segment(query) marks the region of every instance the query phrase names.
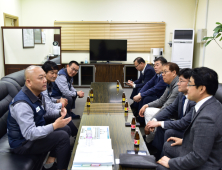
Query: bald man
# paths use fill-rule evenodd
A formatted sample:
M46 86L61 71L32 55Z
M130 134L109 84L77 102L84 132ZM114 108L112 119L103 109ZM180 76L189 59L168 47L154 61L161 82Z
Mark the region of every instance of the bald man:
M47 89L47 84L46 75L41 67L35 66L29 66L25 71L25 85L13 99L9 106L9 112L7 122L7 128L8 138L9 144L13 152L17 154L39 154L46 153L50 151L50 154L47 160L45 165L43 166L43 170L48 169L67 169L70 156L70 142L69 138L70 134L70 128L66 125L71 121L71 117L64 118L67 112L63 105L60 113L47 113L46 107L43 96L41 92ZM53 114L57 114L58 118L54 121L56 122L46 125L45 126L45 121L44 116L50 115ZM55 158L57 158L57 164L53 162L55 162Z

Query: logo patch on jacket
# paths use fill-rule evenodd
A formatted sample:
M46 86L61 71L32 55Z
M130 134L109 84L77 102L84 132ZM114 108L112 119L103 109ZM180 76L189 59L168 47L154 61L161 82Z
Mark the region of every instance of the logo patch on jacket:
M40 111L40 107L39 106L36 108L36 112L39 112Z

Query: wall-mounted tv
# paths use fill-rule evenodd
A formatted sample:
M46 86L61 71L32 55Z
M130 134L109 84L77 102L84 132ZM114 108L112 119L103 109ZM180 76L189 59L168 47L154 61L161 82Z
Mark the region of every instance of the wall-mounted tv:
M90 39L90 61L127 61L127 40L105 39Z

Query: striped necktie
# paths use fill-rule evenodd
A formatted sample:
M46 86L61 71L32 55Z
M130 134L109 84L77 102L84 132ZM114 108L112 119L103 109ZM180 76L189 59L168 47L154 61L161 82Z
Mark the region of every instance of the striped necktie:
M182 105L180 115L180 120L183 116L183 111L184 105L186 98L186 96L184 94L182 101Z

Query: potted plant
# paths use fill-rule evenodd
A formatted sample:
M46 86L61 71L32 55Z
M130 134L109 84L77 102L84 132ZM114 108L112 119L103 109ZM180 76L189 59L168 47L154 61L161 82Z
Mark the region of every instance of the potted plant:
M217 43L220 48L222 49L222 48L219 43L218 43L216 39L219 39L219 41L222 41L222 35L221 37L222 29L222 24L220 22L216 22L216 23L218 26L213 30L214 32L212 37L204 37L203 40L206 40L205 46L206 46L213 40Z

